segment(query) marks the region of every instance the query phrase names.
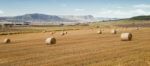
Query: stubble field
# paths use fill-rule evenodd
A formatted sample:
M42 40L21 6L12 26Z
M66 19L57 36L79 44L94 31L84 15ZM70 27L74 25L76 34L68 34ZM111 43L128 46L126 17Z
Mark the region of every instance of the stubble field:
M110 33L110 29L104 29L103 34L98 34L96 33L98 29L85 29L68 31L68 34L63 36L60 35L60 32L56 32L56 34L52 35L48 32L44 33L31 33L25 34L5 35L1 35L0 38L0 66L149 66L150 64L150 29L148 28L142 28L139 30L135 30L134 28L130 28L126 29L118 28L118 33L115 35ZM120 41L120 34L123 32L131 32L133 35L133 40L131 41ZM54 45L46 45L45 43L45 39L52 36L53 36L57 39L57 43ZM4 44L3 42L4 38L9 38L13 41L9 44Z

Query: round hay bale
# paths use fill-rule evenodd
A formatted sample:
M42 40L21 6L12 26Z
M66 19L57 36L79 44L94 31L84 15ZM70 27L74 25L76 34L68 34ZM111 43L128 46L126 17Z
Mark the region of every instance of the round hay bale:
M4 38L4 43L10 43L12 41L10 39L6 38L5 40Z
M132 34L130 33L122 33L121 36L121 40L124 41L131 41L132 39Z
M65 32L66 35L68 32Z
M102 34L102 31L100 30L96 32L98 33L96 34Z
M114 29L112 30L111 31L112 34L116 34L118 32Z
M64 36L65 34L65 32L63 32L62 31L61 36Z
M52 44L56 44L56 39L53 37L49 37L51 38L47 38L45 41L45 43L49 45Z

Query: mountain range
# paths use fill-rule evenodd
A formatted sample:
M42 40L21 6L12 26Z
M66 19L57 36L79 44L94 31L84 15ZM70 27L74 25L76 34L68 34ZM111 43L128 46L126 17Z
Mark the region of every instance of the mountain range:
M100 17L102 18L98 17L95 17L91 15L84 15L80 16L68 15L62 15L64 16L60 15L50 15L35 13L31 14L27 14L18 16L8 17L0 17L0 22L33 22L31 23L38 22L92 22L96 21L109 20L113 20L113 18L106 18Z

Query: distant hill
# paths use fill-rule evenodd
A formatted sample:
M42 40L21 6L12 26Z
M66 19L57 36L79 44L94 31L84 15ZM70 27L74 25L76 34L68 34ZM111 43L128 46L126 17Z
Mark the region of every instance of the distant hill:
M93 21L95 19L92 15L78 16L72 16L74 15L67 16L63 16L51 15L41 14L35 13L33 14L27 14L18 16L10 17L0 17L0 21L16 22L74 22L89 21Z
M70 20L61 18L57 16L53 15L49 15L34 13L36 14L27 14L19 16L9 17L0 17L1 22L2 21L15 22L54 22L67 21L72 21Z
M130 18L130 19L135 20L150 20L150 15L148 16L138 16Z

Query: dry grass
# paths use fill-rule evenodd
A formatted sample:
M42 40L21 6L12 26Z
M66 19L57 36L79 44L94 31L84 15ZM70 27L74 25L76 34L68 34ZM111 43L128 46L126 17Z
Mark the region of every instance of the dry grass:
M72 30L78 30L82 28L83 29L88 28L84 26L71 26L57 27L36 27L32 26L30 27L13 27L5 29L6 30L0 29L0 35L8 35L19 34L32 33L46 32L51 32L62 31L62 29L69 31Z
M130 28L126 29L119 28L120 32L119 32L115 35L110 34L110 30L106 28L102 36L95 33L96 30L97 29L94 29L95 31L84 29L86 30L67 31L70 33L67 35L62 37L59 33L54 34L54 35L57 39L57 44L53 45L45 45L45 38L51 36L50 33L39 33L19 34L5 36L5 35L0 36L0 42L3 42L3 39L7 37L13 40L11 44L5 44L1 43L0 46L0 66L149 66L150 64L150 29L148 28L144 28L140 30L128 29ZM134 36L132 41L128 41L126 42L120 41L120 36L121 32L132 32Z

